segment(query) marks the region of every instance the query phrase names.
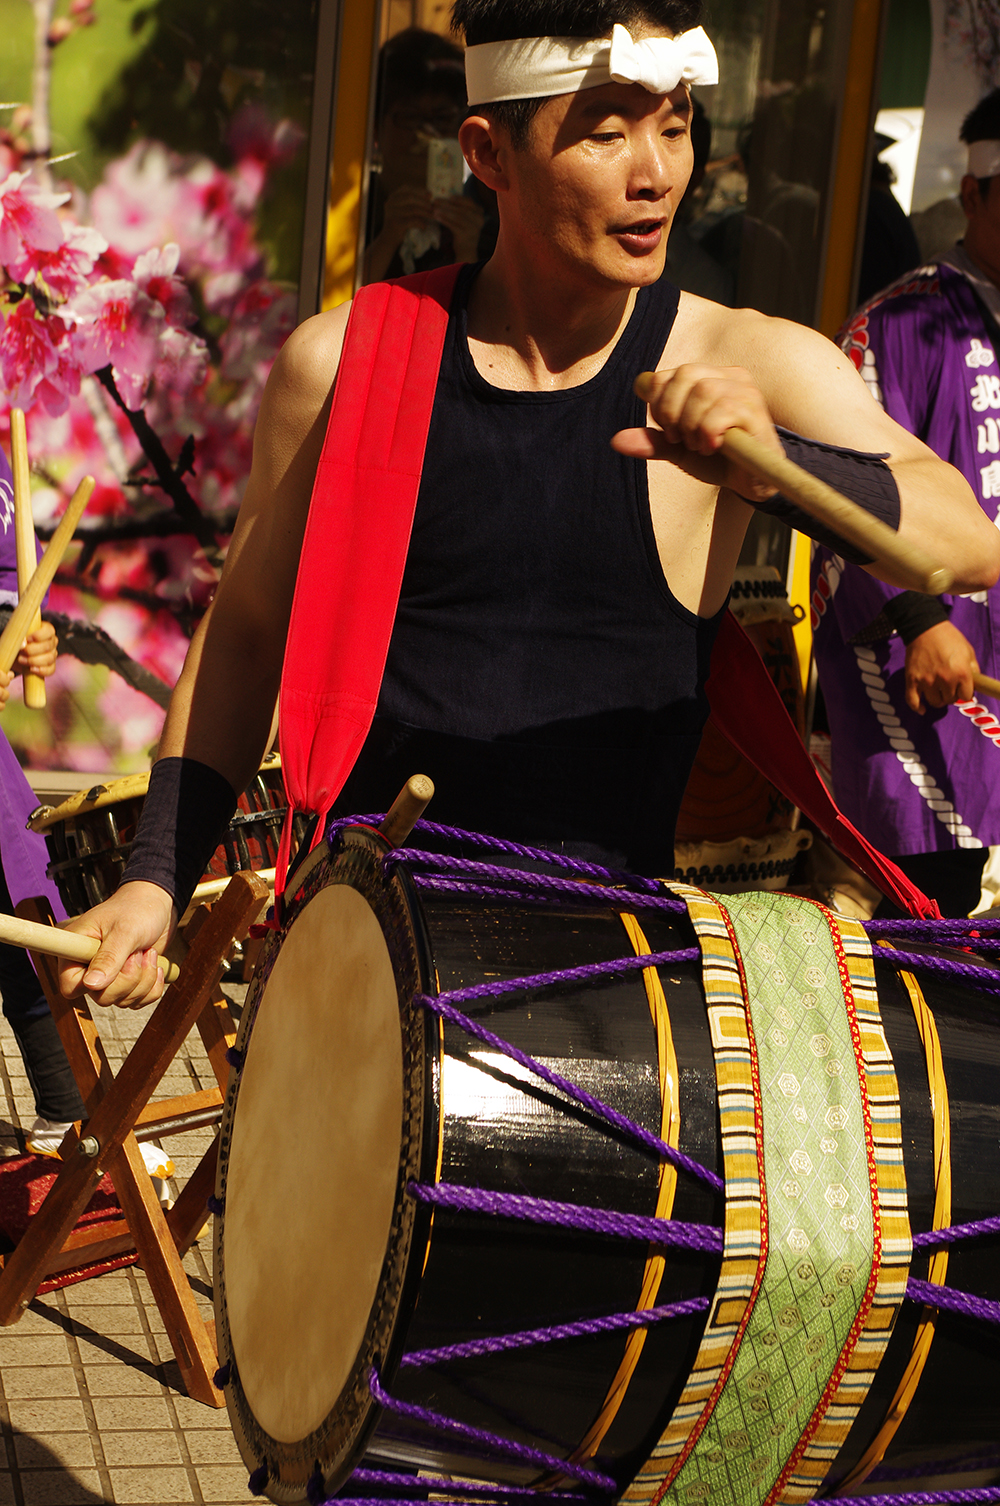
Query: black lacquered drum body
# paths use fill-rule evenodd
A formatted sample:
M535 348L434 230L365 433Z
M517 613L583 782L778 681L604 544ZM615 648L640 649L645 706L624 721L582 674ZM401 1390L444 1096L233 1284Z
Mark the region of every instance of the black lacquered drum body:
M372 1369L391 1397L566 1460L598 1429L595 1465L625 1486L662 1433L692 1366L704 1320L701 1314L652 1328L613 1402L628 1339L620 1332L410 1369L402 1355L484 1337L636 1310L648 1269L648 1245L428 1206L406 1195L409 1183L460 1185L648 1216L657 1212L658 1162L496 1050L409 1001L414 997L633 955L634 945L616 911L563 903L541 907L415 892L403 868L383 874L384 843L355 828L341 835L341 848L309 872L255 973L237 1042L244 1063L230 1085L221 1137L216 1256L220 1356L232 1364L226 1399L241 1452L274 1501L302 1501L318 1467L329 1493L357 1466L432 1470L511 1483L545 1484L549 1473L526 1463L472 1457L424 1422L375 1406L368 1385ZM659 1136L663 1065L641 972L469 1002L461 1009L500 1037ZM963 1320L942 1318L920 1388L886 1458L896 1464L955 1458L1000 1439L1000 1411L993 1343ZM968 991L937 989L952 1099L956 1222L996 1211L998 1036L992 1021L970 1025ZM679 1070L680 1150L719 1172L715 1075L698 962L659 968ZM926 1068L907 999L892 970L886 968L884 1018L903 1089L904 1143L914 1228L929 1228L934 1194ZM876 1435L909 1355L918 1311L904 1311L873 1389L832 1473L845 1474ZM653 1300L661 1305L715 1290L718 1260L670 1249ZM948 1281L984 1296L1000 1296L993 1240L954 1258ZM682 1173L671 1212L678 1221L722 1225L721 1199ZM649 951L692 946L687 920L645 912L639 918Z
M418 987L432 992L619 957L633 952L621 921L612 911L489 909L478 901L418 899L400 870L385 884L379 872L381 843L352 830L341 853L311 875L289 921L281 949L270 942L252 983L236 1049L247 1051L245 1065L228 1098L221 1139L216 1282L220 1351L233 1359L236 1377L227 1390L234 1431L251 1469L266 1459L273 1465L268 1491L277 1500L300 1500L317 1458L334 1485L364 1454L387 1462L403 1460L513 1481L538 1478L539 1470L495 1460L488 1466L449 1450L438 1437L393 1417L376 1428L380 1411L369 1402L367 1368L372 1362L394 1395L555 1454L568 1457L597 1417L623 1356L620 1334L484 1358L430 1371L396 1370L401 1352L636 1308L646 1262L646 1246L438 1209L433 1215L402 1192L407 1181L455 1183L649 1215L656 1211L658 1166L591 1116L459 1030L405 1004ZM309 1258L297 1278L295 1243L323 1238L306 1206L274 1247L272 1279L261 1280L248 1324L232 1323L234 1262L244 1288L263 1222L282 1218L263 1208L238 1234L233 1224L235 1193L230 1164L258 1104L244 1101L262 1021L272 1002L269 980L309 906L324 903L332 885L354 886L377 913L402 1000L399 1154L393 1156L394 1199L377 1299L341 1393L333 1381L329 1415L289 1408L313 1429L294 1441L273 1434L293 1431L271 1406L274 1373L248 1380L249 1350L264 1371L279 1357L257 1342L258 1332L288 1327L286 1304L272 1284L312 1286L294 1296L324 1329L320 1297ZM496 1033L659 1135L661 1114L657 1044L641 974L467 1006ZM640 1457L660 1417L676 1400L701 1334L701 1315L650 1333L624 1402L601 1447L601 1458L620 1461L623 1474ZM715 1165L716 1147L713 1065L696 964L665 977L681 1075L682 1149ZM311 1168L306 1186L318 1205L330 1197L328 1167L351 1155L351 1130L327 1098L315 1121L307 1110L287 1146L278 1107L270 1127L283 1146L273 1154L271 1182L297 1143ZM658 1301L711 1291L715 1263L694 1254L668 1260ZM716 1197L681 1180L673 1210L678 1218L718 1223ZM686 928L658 919L643 922L650 947L663 950L691 942ZM336 945L315 959L316 986L336 1009ZM294 1006L288 1010L284 1048L296 1052ZM282 1009L290 1001L278 978Z

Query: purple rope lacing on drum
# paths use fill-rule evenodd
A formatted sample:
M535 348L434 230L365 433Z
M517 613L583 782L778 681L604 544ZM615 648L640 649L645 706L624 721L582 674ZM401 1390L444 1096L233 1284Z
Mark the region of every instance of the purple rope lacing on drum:
M440 1207L602 1235L720 1255L723 1248L723 1231L709 1226L684 1223L535 1198L447 1184L426 1185L410 1181L407 1191L416 1200ZM916 1302L1000 1325L1000 1303L952 1288L909 1278L905 1296ZM965 1225L959 1238L971 1238L975 1225ZM926 1243L935 1244L934 1236Z
M344 1486L359 1484L384 1485L401 1490L445 1492L451 1497L457 1493L475 1497L485 1496L511 1500L538 1499L538 1492L529 1486L509 1486L493 1483L457 1482L446 1477L417 1476L395 1472L372 1470L360 1466L351 1476ZM559 1501L571 1503L585 1502L592 1498L582 1493L560 1493Z
M699 1296L659 1307L607 1315L536 1329L478 1339L434 1349L410 1352L401 1359L400 1368L421 1368L460 1359L530 1347L607 1332L653 1326L659 1323L707 1311L710 1305L710 1298Z
M996 1233L1000 1233L1000 1216L993 1216L982 1220L919 1233L913 1236L912 1242L914 1249L932 1249L969 1239Z
M603 1491L612 1492L617 1489L616 1480L586 1467L457 1421L411 1403L405 1403L392 1398L381 1386L377 1372L373 1369L368 1382L372 1396L386 1410L447 1434L452 1438L474 1445L490 1454L553 1471Z
M918 1280L912 1277L907 1281L906 1296L915 1302L945 1310L952 1311L996 1325L1000 1325L1000 1302L983 1298L949 1287Z
M874 953L878 960L890 962L893 966L916 972L925 972L932 975L974 985L978 993L984 993L993 998L1000 998L1000 971L994 967L963 962L954 957L937 957L919 953L910 953L896 949L890 950L879 948Z
M666 897L658 882L548 851L422 820L414 830L486 851L501 852L605 883L582 885L558 877L417 850L388 853L384 866L405 860L418 887L528 903L571 893L579 900L680 913L684 902ZM435 998L419 995L415 1001L500 1051L656 1154L723 1191L723 1181L662 1141L454 1009L454 1003L574 982L635 969L698 959L698 948L686 948L454 990ZM410 1183L412 1196L442 1206L713 1252L721 1251L722 1235L715 1229L446 1185L430 1187ZM866 922L869 936L897 936L936 943L969 944L979 950L1000 949L1000 921L908 920ZM471 1354L543 1343L598 1330L581 1323L489 1339L405 1357L402 1364L437 1363ZM1000 974L992 967L895 950L879 951L883 961L974 984L991 996L1000 997ZM905 1294L914 1301L1000 1325L1000 1302L910 1278ZM978 1489L841 1500L841 1506L948 1506L952 1503L1000 1501L1000 1486ZM523 1447L387 1397L372 1374L372 1393L384 1406L472 1440L508 1451ZM914 1248L933 1248L1000 1231L1000 1217L915 1235ZM344 818L329 824L328 840L345 827L358 824L378 825L382 815ZM588 1321L603 1326L636 1326L650 1314L627 1314ZM532 1454L566 1476L573 1468L530 1449L516 1457ZM587 1471L574 1477L613 1491L614 1482ZM708 1299L691 1299L698 1307L673 1303L670 1316L707 1308Z
M440 854L428 851L399 848L385 855L382 868L387 871L404 861L418 887L445 887L447 880L437 884L423 872L428 868L465 877L469 880L483 880L482 893L494 894L494 884L512 883L525 890L535 890L557 896L570 895L579 902L622 905L624 899L631 908L656 909L675 914L686 914L685 903L661 890L657 893L635 888L631 882L625 890L620 882L613 884L581 883L580 878L565 878ZM473 892L480 892L479 887L472 885ZM461 886L467 893L469 886Z
M878 1495L854 1498L848 1497L831 1497L837 1506L961 1506L1000 1501L1000 1486L991 1486L950 1491L918 1492L894 1495Z
M659 881L624 871L612 869L550 850L493 837L421 819L415 823L413 831L487 851L498 852L553 866L586 878L606 880L611 883L654 895L663 895ZM354 825L378 826L384 819L384 814L338 818L330 823L327 829L327 840L332 842L339 831Z
M959 940L969 937L975 941L986 939L1000 940L1000 918L973 917L948 917L932 919L873 919L863 923L868 935L890 937L898 935L941 943L942 939Z
M685 1223L648 1216L628 1214L582 1205L564 1203L517 1194L509 1194L445 1183L428 1185L410 1181L407 1187L408 1194L416 1200L436 1207L576 1230L583 1232L720 1255L724 1246L722 1230L711 1226Z
M527 873L520 869L492 867L442 854L396 849L385 857L388 864L414 858L413 880L418 887L526 903L543 902L547 892L554 897L577 891L574 885L552 875ZM681 900L667 897L658 881L525 844L512 842L421 819L413 829L422 834L488 852L503 853L590 879L603 880L615 890L608 898L617 905L644 907L642 896L659 901L652 908L680 912L685 908ZM868 921L864 927L871 937L905 937L943 944L965 943L991 950L1000 946L1000 921L950 918L941 920ZM993 998L1000 998L1000 973L994 968L963 962L956 958L937 958L893 950L882 955L894 965L968 983ZM333 839L339 831L353 824L378 825L382 815L339 818L328 826L328 839ZM505 887L469 883L442 875L463 873L499 877ZM588 897L598 903L594 892Z
M436 1014L492 1047L590 1111L633 1141L720 1192L724 1192L724 1181L714 1173L570 1081L514 1047L453 1007L451 1001L462 1002L606 975L653 965L660 961L690 960L696 949L676 951L626 958L512 980L500 980L446 992L437 996L415 995L413 1002Z

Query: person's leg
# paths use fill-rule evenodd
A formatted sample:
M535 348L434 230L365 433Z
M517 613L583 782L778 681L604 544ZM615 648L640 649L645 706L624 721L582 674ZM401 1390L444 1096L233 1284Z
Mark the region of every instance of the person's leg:
M990 850L984 848L962 849L897 856L892 860L928 897L936 899L943 917L966 917L979 902L982 874ZM901 918L906 913L884 898L875 913L877 918Z
M0 993L3 1013L14 1033L35 1100L36 1115L56 1123L69 1123L84 1117L85 1109L46 998L25 950L0 942ZM0 867L0 910L9 914L13 909L6 880Z
M86 1118L86 1110L46 998L25 950L0 942L0 991L2 1010L14 1034L35 1100L36 1122L26 1133L27 1148L38 1154L56 1156L65 1133L72 1123ZM157 1142L146 1141L140 1147L144 1163L153 1180L160 1202L169 1207L170 1199L167 1181L174 1173L174 1164ZM0 864L0 912L11 914L13 908L6 880Z

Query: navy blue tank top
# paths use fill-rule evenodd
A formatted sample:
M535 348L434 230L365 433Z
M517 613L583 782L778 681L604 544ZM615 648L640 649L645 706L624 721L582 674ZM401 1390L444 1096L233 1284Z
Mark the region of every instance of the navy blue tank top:
M651 523L645 463L617 454L609 445L615 431L645 423L645 406L631 393L635 374L657 365L677 312L678 291L665 280L639 291L629 322L599 373L580 386L554 391L511 391L494 387L476 369L467 344L467 302L477 267L460 273L451 309L402 590L375 722L337 805L338 813L384 810L410 773L428 773L436 784L431 818L649 873L672 873L674 823L708 710L704 687L720 615L702 619L675 600L662 573Z

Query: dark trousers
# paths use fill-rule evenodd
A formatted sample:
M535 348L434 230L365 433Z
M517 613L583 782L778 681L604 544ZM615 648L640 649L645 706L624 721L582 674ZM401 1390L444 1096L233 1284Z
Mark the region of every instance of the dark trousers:
M982 876L990 849L983 847L975 849L962 849L897 856L892 860L927 896L936 900L944 917L966 917L979 902ZM906 913L884 897L875 913L877 918L903 918Z
M25 950L0 942L0 991L3 1013L14 1034L35 1100L36 1114L56 1122L71 1122L85 1117L85 1109L45 996ZM10 914L13 908L6 880L0 866L0 911Z

